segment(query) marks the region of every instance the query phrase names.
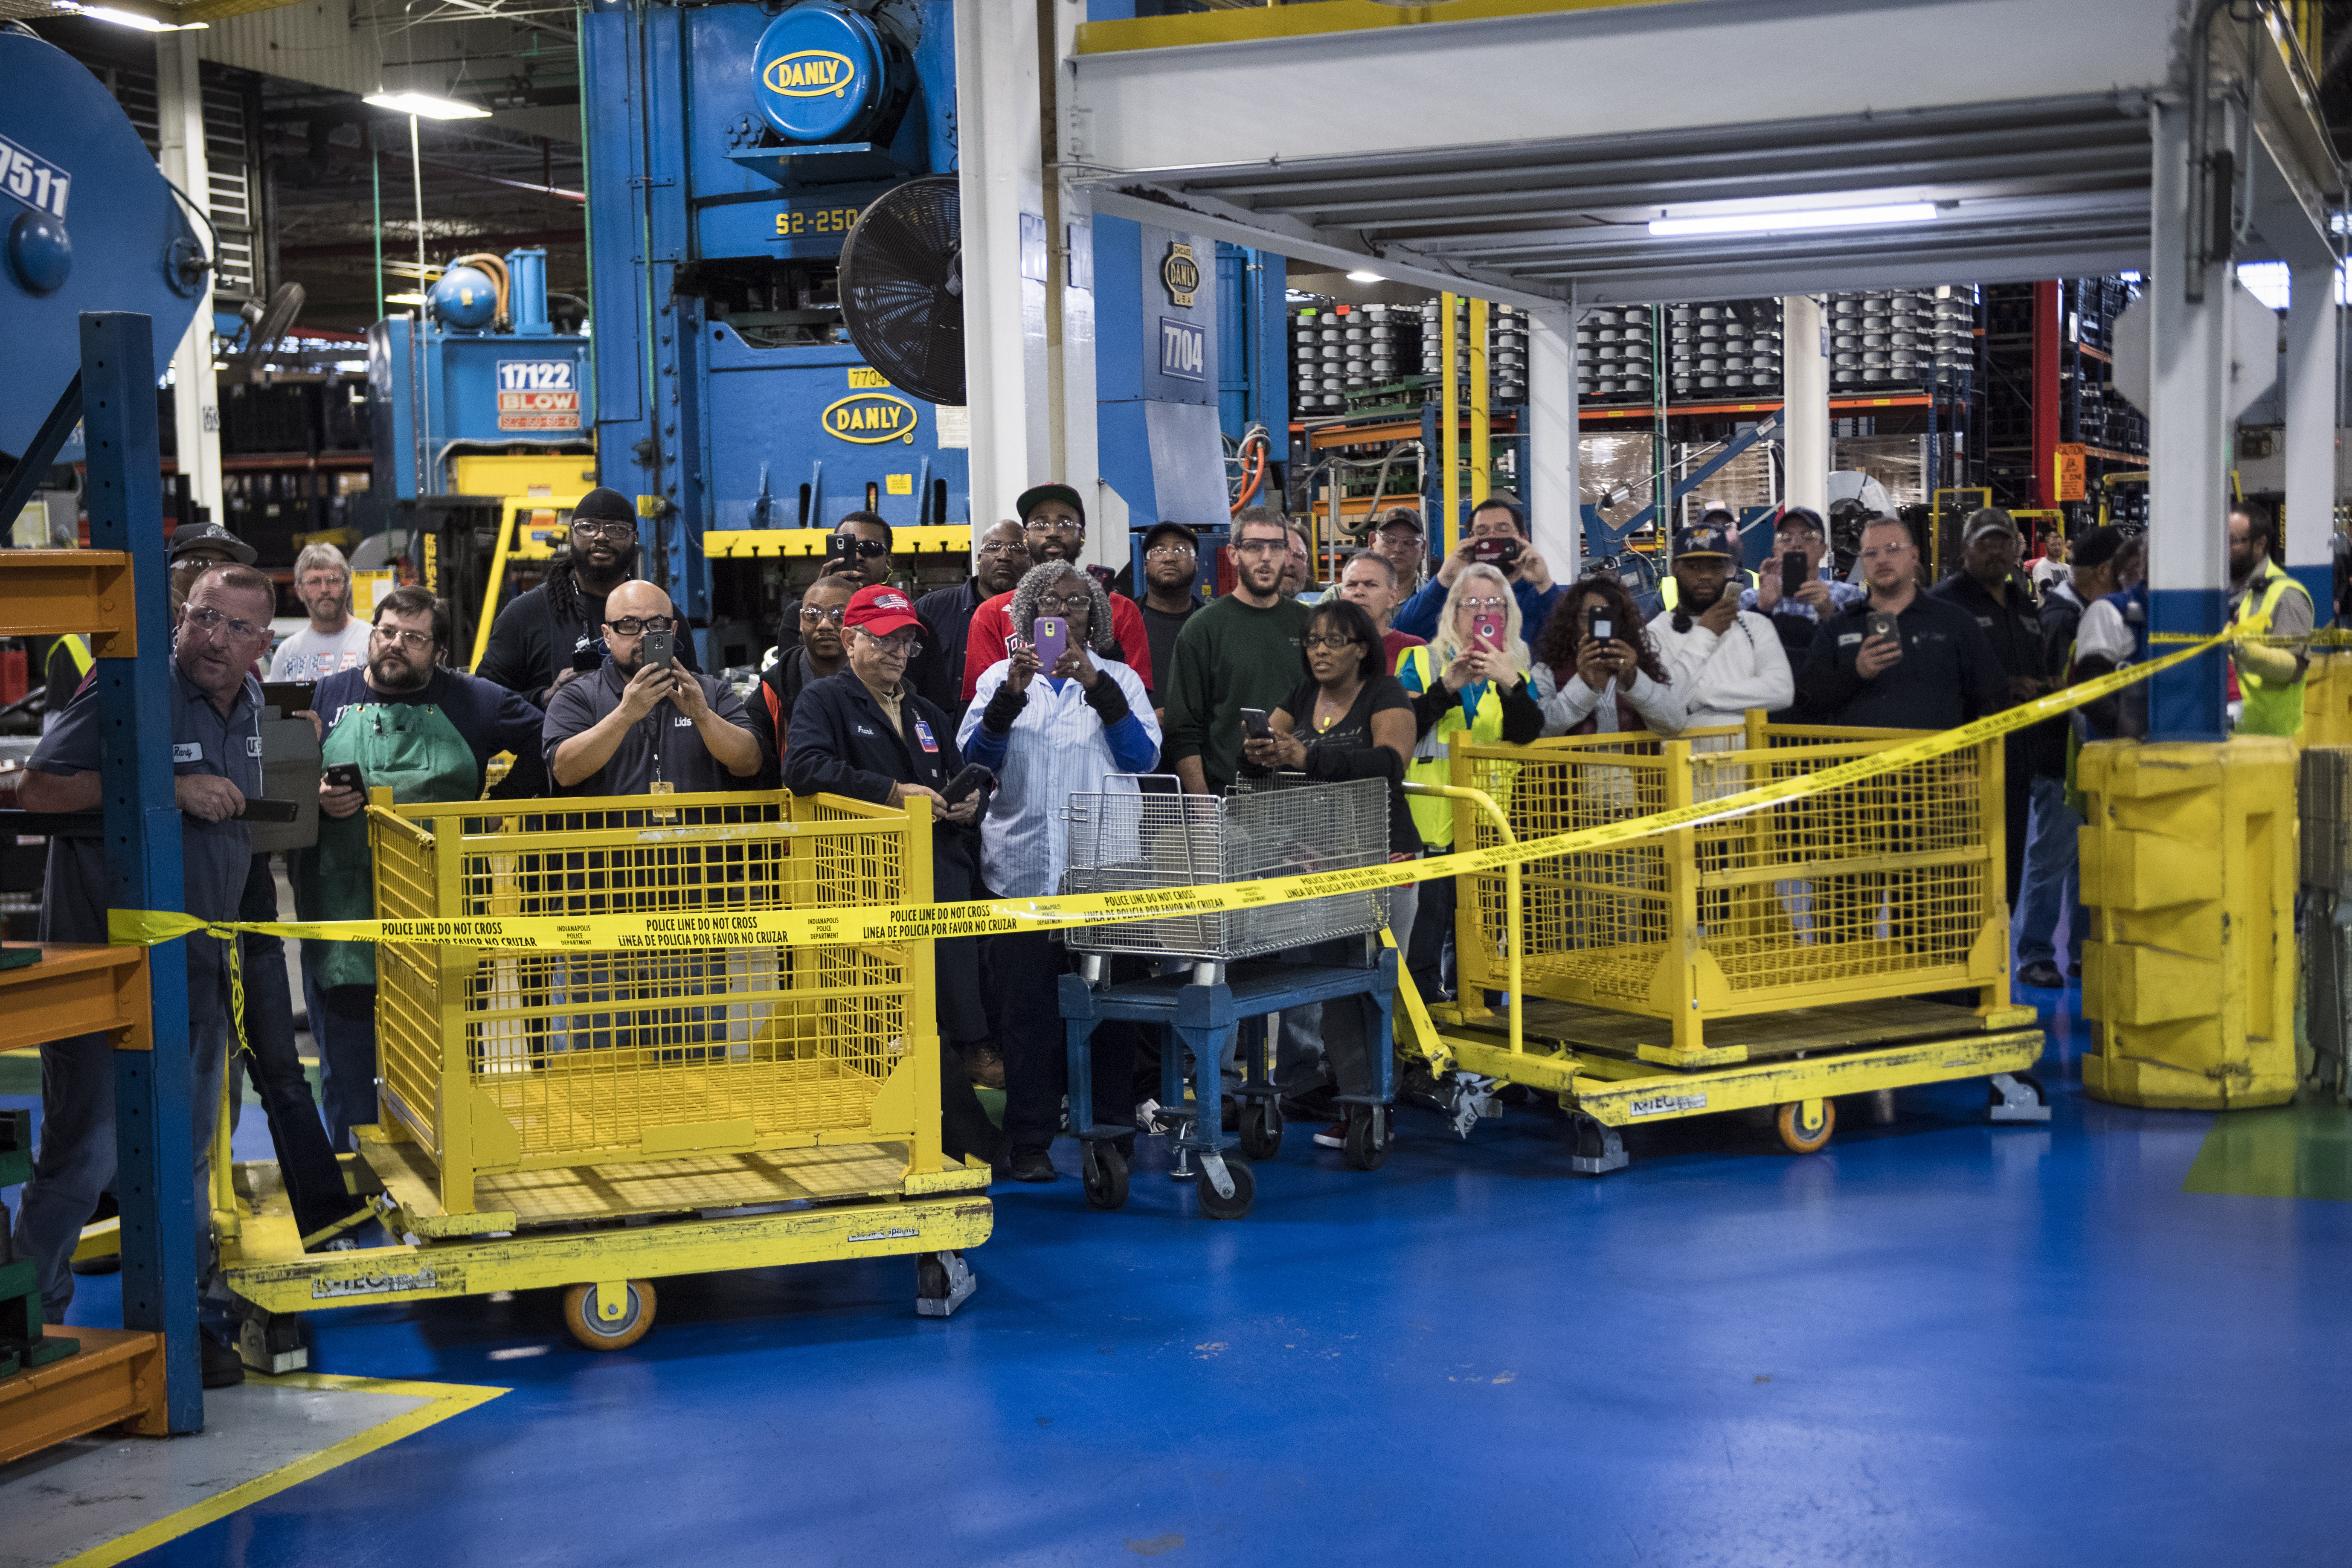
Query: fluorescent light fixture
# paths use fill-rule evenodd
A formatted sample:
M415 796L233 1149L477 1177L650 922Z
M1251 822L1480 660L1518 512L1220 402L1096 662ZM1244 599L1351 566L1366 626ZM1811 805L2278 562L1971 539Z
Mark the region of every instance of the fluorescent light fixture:
M1824 228L1876 226L1930 221L1938 216L1933 203L1921 202L1856 207L1809 209L1780 212L1727 214L1651 220L1647 226L1651 236L1664 237L1774 233Z
M155 33L208 28L208 23L172 24L146 16L103 5L76 5L66 8L82 16L146 32Z
M488 110L471 104L415 92L371 94L362 98L365 103L398 112L438 120L453 120L491 117Z
M1363 284L1374 283L1385 281L1383 275L1369 270L1353 270L1345 275L1349 281Z

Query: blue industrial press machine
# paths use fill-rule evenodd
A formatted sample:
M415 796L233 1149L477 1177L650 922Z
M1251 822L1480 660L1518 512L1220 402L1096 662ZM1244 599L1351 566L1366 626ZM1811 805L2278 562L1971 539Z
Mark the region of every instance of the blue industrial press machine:
M952 0L694 5L592 0L583 31L599 474L604 483L638 498L648 545L646 564L697 627L707 668L751 662L767 642L774 611L818 565L824 531L852 509L877 511L898 531L899 555L919 581L956 582L969 570L971 512L964 409L932 404L891 384L851 342L838 297L842 243L863 211L898 184L957 170ZM1286 457L1281 265L1194 237L1104 217L1068 234L1074 285L1097 288L1100 472L1128 506L1131 527L1171 517L1205 528L1226 521L1221 402L1234 428L1260 423ZM1046 236L1040 219L1023 262L1045 278ZM1247 311L1217 308L1223 279L1246 285Z
M378 496L396 502L463 491L455 462L469 454L511 454L515 448L586 453L590 448L589 349L578 307L551 320L544 250L518 248L503 257L468 256L449 264L431 288L424 321L404 315L381 320L370 330L368 356L374 458L373 487Z

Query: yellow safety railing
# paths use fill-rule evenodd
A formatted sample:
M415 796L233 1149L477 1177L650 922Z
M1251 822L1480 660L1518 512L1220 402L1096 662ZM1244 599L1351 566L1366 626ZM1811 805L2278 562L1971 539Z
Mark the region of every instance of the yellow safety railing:
M1721 822L1463 878L1456 919L1463 994L1500 989L1667 1020L1675 1049L1700 1049L1707 1020L1834 1003L1973 988L1985 1010L2007 1006L2008 914L2003 891L2001 746L1991 741ZM1721 798L1888 750L1914 738L1909 732L1771 726L1754 714L1744 728L1705 731L1673 739L1627 733L1570 737L1523 746L1454 746L1454 784L1492 796L1506 822L1465 815L1466 849L1553 836Z
M482 802L394 806L381 794L368 810L380 919L641 916L649 929L710 932L707 946L555 952L379 942L378 1018L383 1125L421 1145L437 1168L446 1213L475 1212L475 1184L529 1171L849 1143L905 1143L910 1172L942 1170L931 942L730 945L729 926L760 912L929 903L932 891L928 808L889 809L833 796L713 795L544 801L491 810Z

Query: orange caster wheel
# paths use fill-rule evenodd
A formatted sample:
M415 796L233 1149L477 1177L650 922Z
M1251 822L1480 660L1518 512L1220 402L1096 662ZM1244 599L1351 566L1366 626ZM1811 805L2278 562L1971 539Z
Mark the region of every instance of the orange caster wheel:
M1778 1133L1785 1148L1792 1153L1806 1154L1817 1152L1829 1142L1834 1130L1835 1115L1833 1100L1823 1100L1790 1102L1779 1106L1776 1121Z
M622 1291L621 1309L617 1315L605 1317L598 1310L598 1287L591 1283L571 1286L563 1298L563 1317L566 1329L580 1344L591 1350L610 1351L626 1348L640 1340L652 1326L656 1311L656 1293L649 1279L628 1280Z

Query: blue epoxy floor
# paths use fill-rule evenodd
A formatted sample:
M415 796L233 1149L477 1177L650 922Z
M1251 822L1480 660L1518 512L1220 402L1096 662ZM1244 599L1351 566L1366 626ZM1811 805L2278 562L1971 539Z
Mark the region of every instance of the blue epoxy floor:
M318 1370L509 1385L514 1393L139 1558L142 1563L1566 1563L1650 1565L2346 1563L2342 1479L2352 1474L2352 1204L2183 1194L2210 1116L2127 1111L2084 1100L2064 1016L2042 1070L2057 1095L2050 1127L1988 1127L1979 1084L1903 1093L1888 1123L1851 1101L1827 1152L1791 1159L1761 1129L1713 1121L1644 1130L1632 1168L1596 1182L1571 1178L1552 1120L1519 1110L1458 1144L1428 1116L1407 1113L1391 1164L1359 1175L1295 1127L1244 1223L1194 1219L1190 1192L1145 1171L1124 1214L1090 1214L1073 1178L1047 1189L1000 1185L997 1239L973 1255L982 1290L952 1321L917 1320L906 1260L661 1282L661 1323L634 1352L597 1356L570 1348L548 1296L316 1315ZM74 1316L112 1313L112 1280L92 1280Z

